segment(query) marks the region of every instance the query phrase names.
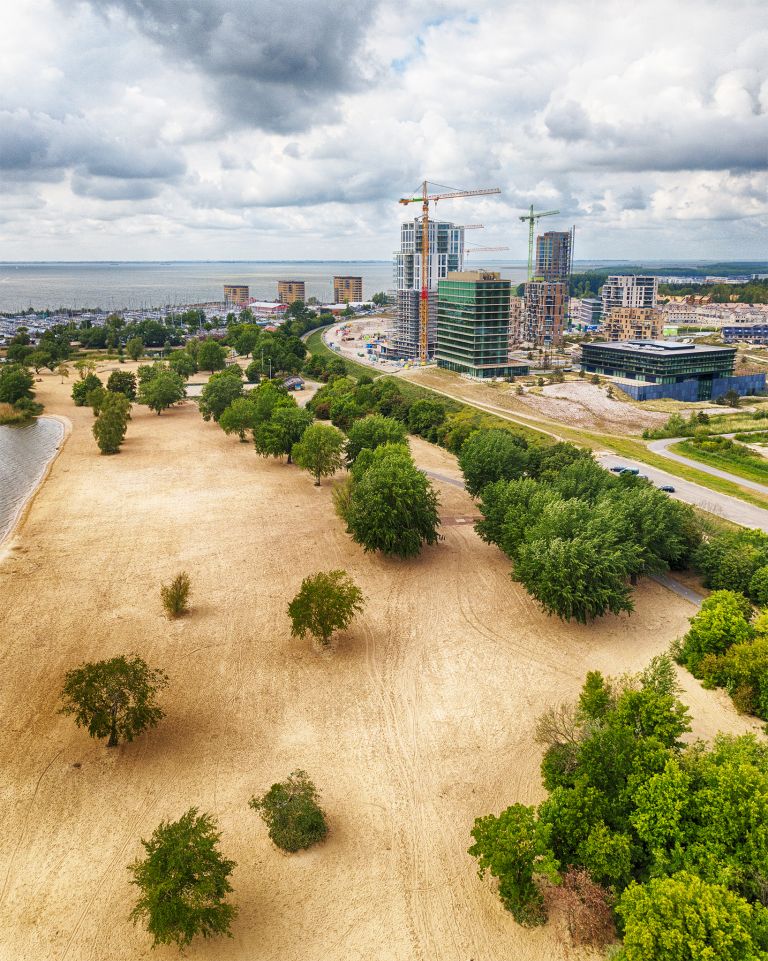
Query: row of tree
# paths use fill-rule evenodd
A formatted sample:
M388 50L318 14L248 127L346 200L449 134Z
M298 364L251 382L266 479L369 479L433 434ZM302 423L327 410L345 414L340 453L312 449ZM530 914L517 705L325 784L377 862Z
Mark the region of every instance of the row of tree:
M671 659L663 655L637 676L611 680L594 671L588 674L578 702L551 709L537 722L537 742L544 747L542 777L549 796L536 808L519 804L475 821L469 853L477 859L480 876L488 873L497 878L500 899L522 925L537 925L547 920L547 907L565 898L572 936L600 947L615 939L614 921L623 938L622 961L737 961L762 958L768 950L768 909L764 907L768 868L764 837L768 806L768 746L751 736L717 738L711 748L683 742L690 728L688 711L681 702Z

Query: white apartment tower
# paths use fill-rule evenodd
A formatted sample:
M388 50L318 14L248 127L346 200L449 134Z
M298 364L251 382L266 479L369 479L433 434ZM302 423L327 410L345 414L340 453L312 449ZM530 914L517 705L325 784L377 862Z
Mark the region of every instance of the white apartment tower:
M611 309L615 307L624 308L655 308L657 303L658 285L658 278L651 276L618 276L607 276L601 292L603 318L607 318Z
M401 237L400 250L394 254L394 282L397 298L397 317L392 342L393 349L397 355L406 358L419 357L420 340L419 335L419 304L421 285L421 268L422 218L418 217L401 225ZM449 272L462 271L464 264L464 228L448 222L429 220L428 300L429 308L428 343L428 353L430 357L434 354L437 326L437 295L438 281L445 278Z

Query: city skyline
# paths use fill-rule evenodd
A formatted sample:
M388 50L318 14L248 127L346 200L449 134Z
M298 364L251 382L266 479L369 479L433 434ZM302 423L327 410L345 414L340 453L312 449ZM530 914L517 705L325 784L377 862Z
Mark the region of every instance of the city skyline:
M761 6L752 0L740 0L723 8L707 3L556 3L544 9L481 0L470 7L446 0L401 6L370 0L340 10L319 2L268 4L238 0L116 0L108 4L32 0L20 6L7 3L0 49L0 248L2 260L388 260L397 246L402 215L396 200L426 176L455 187L500 186L502 196L452 202L450 220L486 224L480 243L509 245L505 260L523 260L527 237L516 217L530 205L561 210L546 229L566 230L576 223L578 260L764 260L768 209L768 31L759 29Z

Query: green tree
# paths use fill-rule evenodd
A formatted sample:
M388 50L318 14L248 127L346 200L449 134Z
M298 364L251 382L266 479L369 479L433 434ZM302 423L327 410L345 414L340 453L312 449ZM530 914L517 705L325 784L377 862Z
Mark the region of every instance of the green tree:
M201 343L198 350L196 359L199 369L213 372L222 370L226 365L226 359L227 353L226 348L213 339L209 338Z
M221 837L212 818L192 807L176 822L161 821L149 841L141 840L147 856L129 865L133 883L140 889L141 894L131 914L131 921L144 923L153 940L153 946L175 943L181 948L188 946L196 935L207 938L222 934L231 935L229 930L237 909L224 899L233 890L228 879L237 863L222 856L217 846Z
M74 716L77 726L87 728L91 737L100 738L109 737L107 747L116 747L120 739L130 742L143 731L154 726L164 717L164 713L155 703L157 693L167 685L168 677L162 670L150 668L139 656L128 658L121 656L107 660L87 663L66 673L62 694L63 704L59 713Z
M102 454L114 454L118 453L125 436L130 408L130 401L121 393L117 394L104 391L98 400L98 415L93 425L92 431ZM97 391L91 391L88 396L93 397Z
M292 463L292 450L300 441L313 420L311 412L297 406L280 403L275 407L269 420L258 425L254 432L254 442L256 451L264 456L281 457L287 454L287 463Z
M761 961L768 950L768 911L761 905L753 905L719 884L709 884L692 874L681 872L670 877L654 878L644 885L633 883L624 892L616 907L624 925L624 947L619 956L623 961Z
M361 450L366 449L372 450L384 444L390 443L402 445L406 443L407 437L405 425L393 418L373 414L354 422L349 429L346 451L347 460L349 464L353 463Z
M99 377L92 373L88 373L84 378L74 383L71 394L74 404L79 407L86 406L88 396L90 392L98 389L103 389L103 384Z
M486 485L497 481L522 478L528 466L527 444L524 439L506 430L492 429L490 430L478 430L471 434L463 444L459 456L459 465L464 475L467 489L473 496L478 496Z
M254 360L245 368L246 379L250 383L258 383L261 376L261 366L260 361Z
M303 580L300 590L288 606L288 613L292 624L291 635L303 638L308 631L324 645L328 644L335 630L346 630L356 614L362 612L364 599L363 594L344 570L333 570L326 572L320 572Z
M221 414L219 418L219 426L228 434L237 433L241 442L246 442L246 431L255 429L258 423L257 408L254 400L247 396L235 397L232 402Z
M34 399L34 377L27 368L19 364L5 364L0 367L0 402L13 404L22 399Z
M141 384L138 391L138 402L147 406L158 414L182 400L186 395L186 390L182 376L168 369L160 371L149 380Z
M444 404L437 400L425 400L415 401L411 406L408 413L408 427L411 432L424 437L429 441L436 442L438 429L446 419L446 409Z
M208 421L212 419L218 422L222 414L235 400L243 395L243 386L239 379L229 375L223 372L213 374L202 390L199 404L199 408L204 420Z
M133 361L137 361L145 354L145 349L143 339L139 336L135 336L128 339L125 346L128 357Z
M81 380L84 380L88 375L95 374L96 368L96 363L92 360L85 357L74 362L73 366L76 370Z
M135 400L137 388L136 385L136 375L130 371L120 370L115 370L110 375L107 381L106 388L108 391L120 393L124 394L129 400Z
M535 882L537 876L554 881L557 877L558 864L548 847L547 828L536 817L535 808L515 803L497 816L489 815L475 819L471 834L475 842L467 852L477 860L479 877L489 873L499 880L499 898L520 924L527 926L543 924L546 919L543 898Z
M198 371L198 366L194 358L186 351L173 351L168 360L169 368L181 376L186 380L192 375Z
M722 655L733 644L752 640L754 632L750 622L752 611L750 603L743 595L730 591L716 591L703 601L700 611L690 620L690 627L681 644L678 655L679 661L687 666L694 676L700 676L702 662L707 655Z
M315 477L315 486L320 486L321 478L335 474L343 466L344 436L338 429L330 425L312 424L305 431L300 441L293 447L292 456L298 466L307 471Z
M279 847L289 852L293 852L307 848L325 838L328 830L324 814L318 803L319 796L315 786L305 771L295 770L285 781L274 784L263 796L250 798L249 806L259 813L267 826L270 838Z
M438 538L438 496L427 477L416 468L406 448L388 443L372 452L370 467L353 483L345 516L348 531L356 542L362 545L366 552L380 550L385 554L406 558L418 555L424 544L434 544Z
M35 350L26 358L26 362L34 368L36 373L39 373L43 367L48 367L52 360L52 356L49 351L41 350Z
M69 377L70 373L70 367L64 363L60 363L56 368L56 373L61 379L61 384L63 384L65 379Z
M768 606L768 565L763 565L757 569L750 579L748 590L750 598L757 604L762 607Z

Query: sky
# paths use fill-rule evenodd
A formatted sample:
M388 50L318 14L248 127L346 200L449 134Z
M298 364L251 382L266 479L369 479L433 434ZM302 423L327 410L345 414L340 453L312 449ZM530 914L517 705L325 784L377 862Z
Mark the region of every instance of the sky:
M613 0L534 3L515 0L352 0L0 0L0 260L307 259L387 259L398 244L398 223L417 212L396 203L426 179L453 188L501 187L499 196L440 202L435 213L445 219L486 225L467 237L477 244L510 247L496 257L526 258L528 229L517 217L529 207L561 210L541 223L550 230L576 226L576 259L768 259L768 16L763 0Z

